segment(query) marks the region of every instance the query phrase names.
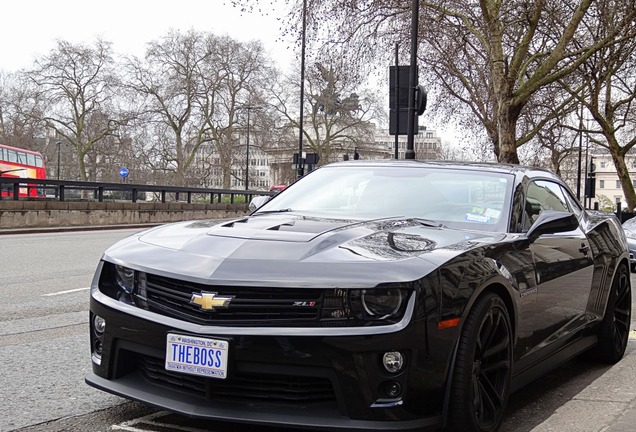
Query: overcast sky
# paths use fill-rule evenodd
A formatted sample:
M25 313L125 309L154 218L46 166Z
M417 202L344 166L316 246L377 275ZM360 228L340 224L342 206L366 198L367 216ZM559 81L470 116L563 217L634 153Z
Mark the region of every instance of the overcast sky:
M281 40L280 19L286 17L288 10L284 0L261 0L261 4L272 7L266 14L241 12L239 8L232 7L228 0L112 0L105 1L85 0L5 0L2 4L2 11L0 27L0 72L11 72L31 67L35 59L47 54L56 47L58 39L77 44L82 43L92 45L98 37L113 43L114 54L143 56L147 42L159 39L173 29L185 32L191 30L208 31L218 35L228 35L239 41L260 40L271 57L283 71L298 67L290 40ZM422 118L419 124L427 124L428 119ZM445 135L444 130L437 130Z
M279 18L286 13L285 9L274 10L267 15L243 13L237 8L232 7L227 0L110 0L106 1L82 0L17 0L3 2L0 34L0 71L11 72L31 66L34 59L48 53L56 46L56 39L91 45L98 37L113 43L114 53L119 54L143 56L145 49L145 44L167 34L170 29L186 32L192 29L211 32L218 35L228 35L240 41L261 40L270 55L282 69L287 69L293 57L290 41L280 41ZM273 0L270 3L285 3Z

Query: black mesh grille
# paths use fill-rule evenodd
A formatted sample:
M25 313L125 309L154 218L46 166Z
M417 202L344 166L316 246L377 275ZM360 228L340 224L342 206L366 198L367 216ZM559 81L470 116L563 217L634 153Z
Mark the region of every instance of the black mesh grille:
M269 402L297 404L335 400L335 394L331 383L327 378L307 376L299 376L271 374L239 373L233 373L229 378L222 380L172 372L165 370L163 361L153 357L138 355L137 363L140 370L149 381L197 396L220 401L228 401L239 400L243 402Z
M319 316L319 310L323 290L310 289L212 286L181 281L154 275L147 274L146 291L149 310L200 324L213 324L231 321L233 325L251 325L273 321L308 322L315 322ZM199 294L203 292L213 292L218 297L232 298L227 308L216 308L212 311L201 309L198 305L190 303L193 293Z

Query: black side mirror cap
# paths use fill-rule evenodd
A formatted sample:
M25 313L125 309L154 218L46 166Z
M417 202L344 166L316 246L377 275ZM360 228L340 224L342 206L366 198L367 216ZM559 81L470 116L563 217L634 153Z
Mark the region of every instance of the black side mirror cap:
M579 224L577 216L569 212L559 211L547 210L540 213L537 219L530 228L527 233L528 238L535 239L545 234L554 234L556 233L572 231L578 228Z

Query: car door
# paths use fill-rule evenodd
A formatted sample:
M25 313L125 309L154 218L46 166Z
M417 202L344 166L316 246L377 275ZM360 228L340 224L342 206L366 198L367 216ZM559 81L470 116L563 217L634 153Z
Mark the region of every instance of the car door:
M532 253L538 294L536 313L534 317L533 351L543 351L540 356L546 355L562 346L585 324L585 312L592 284L593 264L592 254L585 234L580 226L572 231L541 235L530 243L529 247ZM565 196L565 192L558 183L546 180L538 180L529 183L526 192L526 223L529 227L539 213L546 210L553 210L577 213L575 209L571 209Z

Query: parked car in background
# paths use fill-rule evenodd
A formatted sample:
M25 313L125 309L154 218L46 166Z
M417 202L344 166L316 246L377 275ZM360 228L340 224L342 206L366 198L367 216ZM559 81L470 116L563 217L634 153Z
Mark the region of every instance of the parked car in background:
M630 266L632 272L636 272L636 218L631 218L623 222L623 227L627 240L630 257Z
M287 185L281 184L279 185L272 185L269 190L272 191L279 192L283 190L287 187Z
M271 199L271 195L261 195L253 198L250 202L248 207L251 213ZM269 190L277 194L287 188L287 185L272 185Z
M631 314L630 259L622 226L613 214L585 211L565 184L552 172L514 165L363 160L328 164L304 176L248 215L227 222L197 221L176 223L143 231L115 244L103 254L91 286L90 331L92 370L86 377L87 383L107 392L197 418L264 425L330 430L437 430L442 427L455 432L494 432L499 428L510 394L546 371L585 351L602 362L615 363L623 357L627 344Z

